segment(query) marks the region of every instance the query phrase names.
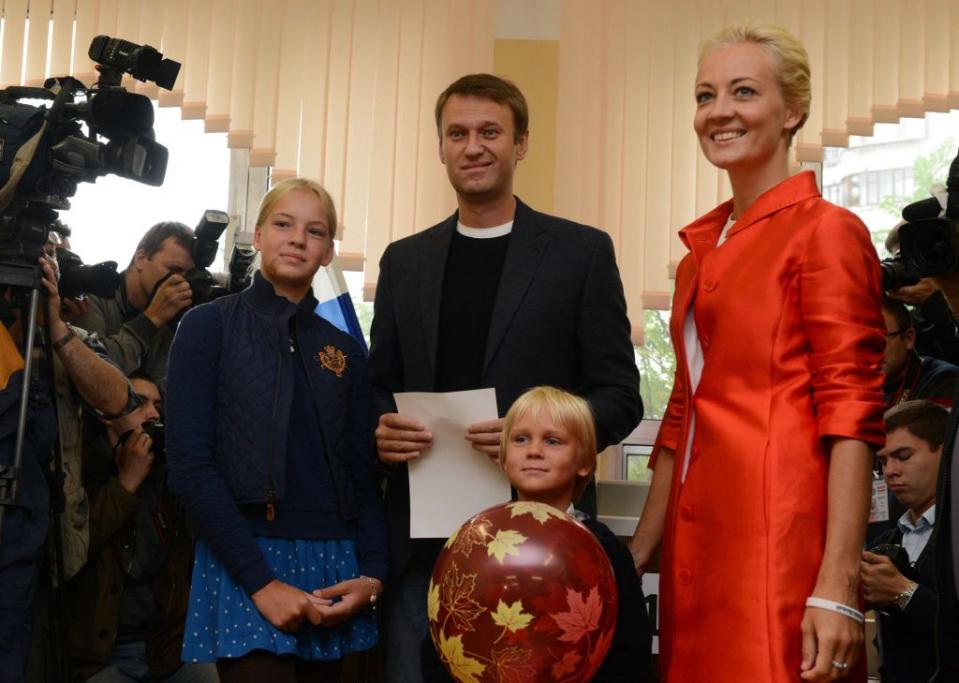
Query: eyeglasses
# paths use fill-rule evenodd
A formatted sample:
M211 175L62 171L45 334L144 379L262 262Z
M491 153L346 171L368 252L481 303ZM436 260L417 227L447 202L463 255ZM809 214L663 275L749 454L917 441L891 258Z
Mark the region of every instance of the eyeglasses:
M892 332L888 332L886 335L887 339L895 337L902 334L913 328L903 328L905 329L900 329Z

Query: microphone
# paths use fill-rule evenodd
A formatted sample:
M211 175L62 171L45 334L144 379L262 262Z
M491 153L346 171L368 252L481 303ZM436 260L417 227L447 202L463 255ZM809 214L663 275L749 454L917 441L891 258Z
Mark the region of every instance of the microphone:
M936 197L929 197L905 206L902 211L902 219L907 222L938 217L942 209L939 199Z

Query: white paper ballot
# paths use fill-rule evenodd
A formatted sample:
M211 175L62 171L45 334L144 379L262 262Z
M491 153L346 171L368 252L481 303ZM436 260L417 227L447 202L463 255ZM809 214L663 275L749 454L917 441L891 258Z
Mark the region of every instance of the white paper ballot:
M419 457L409 462L410 512L410 533L412 538L446 538L470 517L488 507L510 500L510 485L500 467L483 454L473 449L464 436L468 425L498 418L494 388L443 393L410 392L394 394L398 412L421 422L433 434L433 445Z

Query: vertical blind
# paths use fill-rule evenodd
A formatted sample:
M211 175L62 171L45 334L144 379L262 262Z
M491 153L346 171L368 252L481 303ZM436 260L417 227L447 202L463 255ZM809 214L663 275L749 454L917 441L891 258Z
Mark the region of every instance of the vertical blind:
M114 0L3 0L3 31L0 49L0 88L16 84L40 85L47 76L72 74L89 84L97 77L87 52L91 39L99 33L153 46L183 65L172 93L125 78L124 86L158 99L161 106L180 106L185 119L203 119L206 132L226 132L230 148L249 148L251 166L272 166L273 181L301 174L320 180L334 196L341 218L340 262L365 271L366 295L373 296L379 256L390 241L438 221L456 206L438 158L433 106L437 95L460 74L492 70L495 2L450 0Z
M746 17L776 22L800 37L810 56L813 89L812 111L792 147L793 164L822 161L824 146L847 146L849 135L872 135L873 124L959 107L959 2L947 0L673 0L563 0L560 42L559 111L556 163L556 212L606 229L614 240L626 291L635 342L641 343L645 309L669 307L672 275L685 252L676 231L730 196L729 181L702 156L692 126L695 107L693 91L699 42L723 26Z
M93 36L104 34L153 45L184 65L172 93L126 79L125 86L181 109L183 118L202 119L208 132L226 132L229 146L249 149L251 166L271 166L274 180L301 174L323 181L338 203L342 225L341 259L347 267L364 270L365 296L372 296L379 258L388 243L441 219L456 205L439 161L432 107L439 91L461 74L492 69L496 1L487 0L2 0L3 28L0 49L0 85L38 85L48 76L71 74L90 84L96 75L86 51ZM846 146L849 135L871 135L874 124L959 107L959 2L941 0L562 0L556 158L556 212L606 229L614 237L636 342L642 342L644 308L668 308L674 267L684 253L676 230L730 195L727 179L702 157L692 130L697 43L721 26L747 16L775 21L800 36L809 53L813 72L813 108L793 147L794 163L822 160L824 146Z

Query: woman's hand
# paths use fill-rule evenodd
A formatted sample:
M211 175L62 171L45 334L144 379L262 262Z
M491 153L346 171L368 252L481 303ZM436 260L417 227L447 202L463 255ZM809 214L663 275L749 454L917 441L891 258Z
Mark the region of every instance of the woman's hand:
M845 677L855 665L861 653L864 639L863 626L844 615L819 608L807 606L801 626L802 636L802 650L801 679L807 681L832 681Z
M637 528L628 544L637 575L642 577L662 539L665 526L668 501L670 493L675 454L671 449L659 448L651 485Z
M382 592L383 586L382 582L377 579L365 577L353 578L326 588L314 590L310 598L315 609L321 616L323 625L332 626L348 619L359 610L369 607L372 603L371 599L374 594L378 596ZM342 598L336 602L331 601L337 597Z
M251 598L261 615L277 629L287 632L293 632L297 630L305 618L314 624L322 623L322 617L308 594L302 590L275 579L253 594Z
M872 455L869 445L857 440L836 438L827 443L830 459L828 482L827 524L824 552L817 580L812 593L815 597L858 608L859 565L869 507ZM862 625L847 616L820 608L807 607L801 624L802 648L801 679L809 681L827 681L842 678L850 672L861 654L864 638Z

